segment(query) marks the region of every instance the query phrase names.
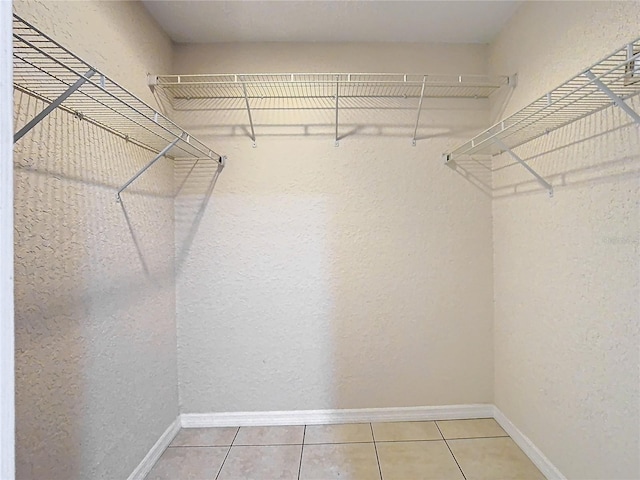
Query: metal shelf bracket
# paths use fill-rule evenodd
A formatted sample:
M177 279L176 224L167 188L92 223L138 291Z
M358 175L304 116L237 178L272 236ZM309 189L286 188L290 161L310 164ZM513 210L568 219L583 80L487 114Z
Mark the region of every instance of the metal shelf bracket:
M245 81L244 83L243 81L242 86L243 92L249 120L251 131L251 138L253 143L252 146L254 149L256 146L256 139L250 106L247 93Z
M521 158L516 154L509 148L498 138L495 137L491 140L501 149L506 152L515 160L534 176L541 185L547 189L550 197L553 197L553 186L548 182L531 167Z
M620 108L626 113L640 126L640 115L634 110L621 98L617 95L610 89L599 79L595 76L591 70L584 71L586 77L614 102L614 104Z
M117 202L121 202L121 198L120 194L132 183L140 176L157 161L164 156L186 135L183 133L168 145L161 151L145 166L140 170L119 189L116 195ZM185 141L188 141L188 136L187 134Z
M416 146L416 136L420 118L421 110L423 102L424 94L426 83L426 76L424 76L423 79L421 90L419 103L418 108L416 121L413 135L412 140L412 146Z
M14 135L14 144L61 104L65 100L80 87L91 77L97 72L92 69L90 69L63 93L45 108Z

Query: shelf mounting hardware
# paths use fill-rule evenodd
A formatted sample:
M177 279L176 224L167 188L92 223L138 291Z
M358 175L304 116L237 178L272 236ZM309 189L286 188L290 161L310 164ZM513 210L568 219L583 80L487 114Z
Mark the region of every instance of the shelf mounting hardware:
M421 110L423 102L424 94L426 83L426 76L424 76L423 79L421 90L419 103L418 108L416 121L412 140L412 146L416 146L416 136L420 118Z
M640 126L640 115L634 110L609 88L599 79L595 76L591 70L585 71L585 76L595 85L606 95L620 108L624 111Z
M242 87L246 106L251 130L251 138L253 143L252 145L255 149L256 145L256 139L250 106L247 93L245 81L242 82Z
M14 135L14 144L36 125L54 110L65 100L80 87L91 77L97 72L92 69L90 69L63 93L45 108Z
M336 76L336 83L335 106L335 142L334 147L339 147L338 125L339 125L339 87L340 81L339 76Z
M548 182L532 168L521 158L516 154L509 148L499 139L499 138L495 137L491 139L499 148L506 152L515 160L520 164L536 178L541 185L545 187L548 191L550 197L553 197L553 186Z
M166 155L179 141L183 139L184 133L179 136L162 150L145 166L139 171L120 188L116 195L117 202L121 202L120 194L132 183L158 160ZM185 141L189 142L188 141L188 136L187 134Z

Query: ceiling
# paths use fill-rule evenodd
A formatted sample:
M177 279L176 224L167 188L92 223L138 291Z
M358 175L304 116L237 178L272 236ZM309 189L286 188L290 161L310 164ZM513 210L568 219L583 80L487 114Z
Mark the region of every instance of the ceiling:
M292 1L272 0L199 1L185 0L142 0L146 8L175 42L182 43L253 42L395 42L488 43L495 37L518 7L521 1L475 1L333 0L296 0Z

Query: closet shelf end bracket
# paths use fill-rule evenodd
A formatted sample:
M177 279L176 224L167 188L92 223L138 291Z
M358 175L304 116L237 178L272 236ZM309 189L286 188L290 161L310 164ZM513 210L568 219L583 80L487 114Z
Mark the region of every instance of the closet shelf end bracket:
M121 187L116 194L116 198L117 202L121 202L121 198L120 194L132 183L139 177L158 160L166 155L178 142L183 139L184 132L174 140L162 150L146 165L140 170Z
M72 94L77 90L90 78L96 73L96 70L90 69L63 93L56 99L52 102L37 115L19 130L14 136L14 144L60 105Z
M542 186L548 190L549 197L553 197L554 193L553 186L548 182L529 165L520 157L515 153L508 147L497 137L493 137L492 140L498 147L508 154L528 171L533 175Z
M598 78L596 76L591 70L586 70L584 73L587 78L601 91L613 101L615 105L622 109L626 113L640 126L640 115L632 108L621 98L617 95Z

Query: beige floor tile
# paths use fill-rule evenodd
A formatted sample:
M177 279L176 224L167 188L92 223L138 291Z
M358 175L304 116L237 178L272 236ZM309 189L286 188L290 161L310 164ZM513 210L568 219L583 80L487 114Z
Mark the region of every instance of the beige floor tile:
M441 431L445 439L453 439L472 438L489 437L508 436L507 434L494 419L487 419L452 420L442 421L437 421L437 424Z
M171 444L171 446L230 446L238 430L238 427L224 427L220 428L195 428L181 429Z
M166 450L148 475L146 476L146 480L174 480L178 479L183 480L214 480L224 460L229 447L174 447Z
M281 445L277 446L236 446L232 447L217 480L296 480L298 476L302 445Z
M376 444L383 480L450 480L465 480L448 448L444 441L420 441L418 442L385 442Z
M300 473L300 480L380 480L380 476L374 443L354 443L346 444L304 445Z
M369 442L373 442L370 423L363 424L322 425L307 425L304 442L306 444L337 443Z
M449 440L448 443L454 455L468 480L542 480L546 479L510 437L504 438L486 438Z
M259 427L241 427L235 440L233 445L270 445L293 444L302 444L305 426L273 426L265 427L261 426Z
M441 440L442 437L434 421L426 421L424 422L399 422L377 423L372 424L373 428L374 438L376 442L394 441L429 440Z

